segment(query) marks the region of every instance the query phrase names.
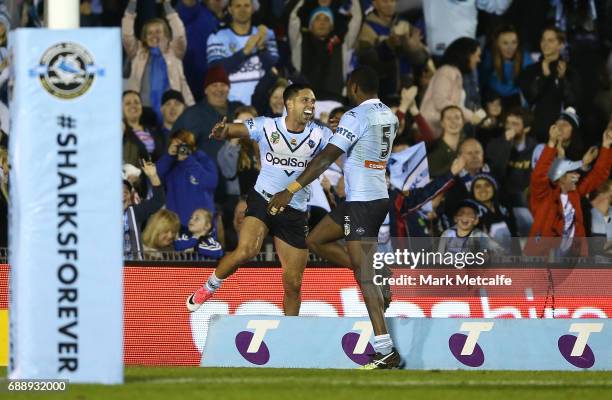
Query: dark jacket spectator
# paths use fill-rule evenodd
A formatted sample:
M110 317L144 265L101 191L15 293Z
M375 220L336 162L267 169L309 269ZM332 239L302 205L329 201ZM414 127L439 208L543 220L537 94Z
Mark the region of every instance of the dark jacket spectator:
M173 127L173 131L184 129L190 131L195 135L197 148L205 152L211 158L216 159L219 149L223 146L223 142L208 139L213 126L224 117L230 118L234 113L235 109L242 103L228 101L228 94L230 86L227 74L223 68L219 66L208 70L204 84L205 98L200 102L193 106L187 108L177 120Z
M507 114L505 124L506 130L503 136L492 139L488 144L485 155L492 172L501 185L499 196L500 201L510 207L528 207L526 191L529 187L530 178L532 169L531 161L536 142L529 134L531 122L529 116L525 111L519 108L512 110Z
M564 34L552 27L543 31L541 43L542 56L539 62L529 66L520 74L519 82L522 93L529 104L534 114L533 135L539 143L547 141L548 128L557 120L560 110L572 105L580 111L580 98L581 98L579 77L568 62L560 58L564 40Z
M292 12L289 21L289 36L292 53L292 64L308 81L313 87L318 99L337 100L342 100L342 93L350 59L349 49L353 48L361 23L361 13L359 1L352 0L352 17L348 26L348 31L344 37L337 36L334 29L336 22L332 9L328 7L320 7L313 9L310 13L307 24L303 24L303 20L297 16L303 8L299 8Z

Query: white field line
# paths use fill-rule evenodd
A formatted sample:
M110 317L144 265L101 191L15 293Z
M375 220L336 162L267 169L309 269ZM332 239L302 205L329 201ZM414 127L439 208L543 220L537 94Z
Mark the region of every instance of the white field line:
M504 387L508 388L519 387L549 387L553 388L572 387L588 388L597 387L612 387L612 380L577 380L573 381L551 380L459 380L430 379L426 380L411 379L377 380L364 379L359 381L356 375L356 379L327 379L323 377L257 377L233 378L229 377L207 378L200 377L166 378L148 379L131 381L127 384L138 384L142 383L149 384L231 384L246 385L290 383L315 384L323 386L358 386L362 387L375 386L410 387L463 387L467 386L480 387L484 386L491 387ZM360 378L365 378L362 374L358 374Z

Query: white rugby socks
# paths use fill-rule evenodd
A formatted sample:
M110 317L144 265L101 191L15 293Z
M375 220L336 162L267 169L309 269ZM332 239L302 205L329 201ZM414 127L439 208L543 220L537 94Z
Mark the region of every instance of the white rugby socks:
M374 337L374 347L375 351L380 353L384 355L391 353L393 347L393 343L390 334L384 334L382 335L378 335Z
M217 277L214 272L213 272L208 279L205 285L206 290L210 292L211 293L213 293L220 287L224 280Z

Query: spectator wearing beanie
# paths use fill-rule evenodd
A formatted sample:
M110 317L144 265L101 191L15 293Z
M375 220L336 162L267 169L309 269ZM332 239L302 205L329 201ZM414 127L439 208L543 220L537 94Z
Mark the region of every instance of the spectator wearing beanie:
M173 125L183 112L185 109L185 104L183 95L179 91L173 90L169 90L163 93L161 105L162 123L153 133L154 138L156 142L156 147L158 147L165 150L169 144L169 138Z
M288 32L292 53L292 64L310 83L313 87L318 99L341 101L344 82L350 60L349 50L353 48L361 25L361 14L359 1L353 1L353 16L350 20L347 33L343 41L334 31L335 19L331 7L317 7L310 13L308 26L302 26L297 10L291 13Z
M534 216L534 220L525 249L526 255L547 256L551 248L564 255L574 253L586 256L587 248L585 241L574 241L574 238L583 238L585 234L584 219L581 204L581 199L604 183L609 176L612 165L612 130L606 130L603 134L599 156L592 170L583 178L579 180L579 175L574 171L580 168L581 163L559 158L555 159L557 152L557 144L561 140L559 128L554 124L550 129L547 145L533 171L531 178L530 191L530 208Z
M479 207L479 215L480 225L485 233L505 248L510 250L512 245L512 237L516 235L515 225L510 210L500 203L498 196L498 184L494 177L487 173L480 173L473 177L471 188L471 197L482 207ZM512 254L520 255L520 247L515 247L516 253Z
M193 106L187 108L177 120L172 129L174 132L180 129L185 129L191 132L195 135L196 143L197 148L207 153L213 160L217 160L217 154L224 142L209 139L209 135L214 125L224 117L230 118L234 113L236 108L243 104L227 100L230 88L230 84L227 73L222 66L216 66L209 69L206 76L204 84L204 90L205 96L200 102Z
M573 107L568 107L560 113L560 115L554 124L559 130L559 140L557 143L558 157L576 160L581 146L580 143L580 138L578 134L580 126L580 119ZM534 149L532 157L532 166L535 166L546 145L543 143L539 143Z

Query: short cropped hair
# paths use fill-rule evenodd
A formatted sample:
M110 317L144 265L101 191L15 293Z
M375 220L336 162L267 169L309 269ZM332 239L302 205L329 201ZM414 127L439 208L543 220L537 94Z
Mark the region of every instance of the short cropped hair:
M299 92L300 91L305 89L309 89L314 91L310 85L302 83L294 83L285 88L285 89L283 93L283 101L285 105L290 100L294 98Z
M351 73L348 81L353 84L357 84L358 88L364 93L369 94L377 94L379 90L379 81L378 74L375 69L367 65L363 65L358 67L354 70Z

